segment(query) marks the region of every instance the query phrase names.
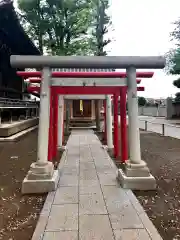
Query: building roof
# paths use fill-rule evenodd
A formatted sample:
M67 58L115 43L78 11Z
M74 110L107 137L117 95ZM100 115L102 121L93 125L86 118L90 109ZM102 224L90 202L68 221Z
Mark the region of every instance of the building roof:
M40 52L25 32L22 26L21 26L15 10L14 9L13 4L11 0L8 0L4 1L0 1L0 43L6 44L11 50L12 54L27 55L40 55Z
M16 69L12 68L10 64L10 55L40 55L40 51L38 49L33 43L25 32L22 26L21 26L12 2L11 0L3 0L5 1L0 0L0 90L4 93L9 97L14 97L18 98L22 96L23 87L23 81L21 77L17 76ZM10 89L17 93L17 95L11 94ZM23 68L18 70L24 70Z

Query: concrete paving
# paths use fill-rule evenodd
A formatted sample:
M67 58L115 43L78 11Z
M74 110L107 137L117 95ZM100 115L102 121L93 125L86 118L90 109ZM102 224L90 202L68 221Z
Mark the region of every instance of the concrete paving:
M145 129L145 120L147 123L147 131L163 134L165 136L173 137L174 138L180 139L180 120L177 119L173 120L166 120L165 118L161 117L142 116L141 116L139 116L139 128L146 130Z
M102 146L99 140L92 130L73 130L67 144L67 148L62 157L59 167L59 174L60 176L57 190L48 194L44 207L42 211L35 231L32 240L57 240L61 239L72 240L140 240L158 240L162 239L144 211L144 210L131 190L122 189L119 185L116 179L117 169L112 160L106 151Z
M147 122L147 131L152 132L158 133L163 135L175 138L180 139L180 120L176 119L170 120L168 120L163 117L159 117L143 116L139 116L139 128L145 130L146 126L145 127L145 122ZM101 125L101 129L103 129L103 127L104 123L102 121ZM119 117L119 125L120 123L120 115ZM128 123L128 115L127 117L127 125Z
M149 121L156 123L167 124L177 125L177 124L179 125L180 124L180 120L178 119L169 119L169 120L164 117L160 117L144 116L139 116L139 120L141 120L146 121L144 120Z

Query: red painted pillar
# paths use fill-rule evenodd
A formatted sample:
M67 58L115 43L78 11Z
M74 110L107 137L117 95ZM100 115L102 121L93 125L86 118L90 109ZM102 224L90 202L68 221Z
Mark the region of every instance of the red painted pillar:
M114 99L113 97L114 105L114 136L113 134L114 138L114 156L116 159L119 155L119 150L118 135L118 99L119 95L117 93L115 94L114 95Z
M50 108L49 112L50 110L49 115L50 119L49 128L49 136L48 151L48 161L52 161L53 159L53 91L54 90L50 89Z
M63 118L62 129L63 127L62 132L62 146L64 143L64 139L65 141L64 136L64 114L65 110L64 112L65 103L63 99L63 114L62 112L63 116Z
M54 103L53 101L54 106L53 104L54 108L53 109L54 113L53 114L54 116L53 127L54 125L53 130L53 143L54 141L53 148L53 157L56 158L57 154L58 138L58 94L54 93L53 92L54 98Z
M126 91L127 91L126 87L121 87L120 92L120 113L121 125L120 123L121 127L121 154L122 162L126 162L124 161L128 160L128 153L127 136L127 131L126 114Z
M106 100L103 100L104 114L104 138L103 139L105 144L107 144L107 132L106 119Z

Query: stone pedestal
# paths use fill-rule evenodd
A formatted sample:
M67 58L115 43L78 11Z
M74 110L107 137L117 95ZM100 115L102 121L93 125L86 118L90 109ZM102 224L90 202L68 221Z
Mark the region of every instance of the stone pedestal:
M54 166L52 162L47 162L47 163L43 165L39 165L37 162L31 164L30 169L27 174L22 184L22 192L23 194L32 193L44 193L52 191L54 191L57 187L59 177L58 174L58 170L54 170Z
M129 161L127 161L125 165L125 166L124 170L120 169L118 171L118 175L117 177L120 182L121 186L126 189L139 190L154 190L156 187L156 182L155 178L151 175L149 169L144 161L142 161L138 164L133 164Z

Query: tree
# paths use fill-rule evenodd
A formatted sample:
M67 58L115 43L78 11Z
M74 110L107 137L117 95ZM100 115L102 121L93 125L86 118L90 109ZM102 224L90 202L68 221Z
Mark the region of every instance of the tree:
M175 95L175 99L174 99L176 103L180 103L180 92L177 92Z
M171 49L167 54L166 59L167 57L167 72L172 75L179 75L180 73L180 17L178 20L174 22L175 27L173 31L171 32L170 37L171 35L171 40L174 40L176 44L176 48L175 49ZM177 79L173 81L173 85L178 88L180 88L180 78L177 78ZM180 92L176 93L175 101L176 101L180 102Z
M174 26L174 30L170 33L171 41L174 41L176 46L175 49L171 49L167 54L168 65L169 69L169 73L173 75L180 74L180 17L178 20L173 23L175 27Z
M20 0L18 2L18 7L20 11L19 13L18 11L18 15L20 18L21 23L24 27L30 37L34 40L38 47L41 53L43 54L43 36L45 33L45 24L43 20L43 15L41 5L41 0L34 0L30 1Z
M138 97L138 105L141 106L145 106L147 102L145 98L143 97Z
M94 10L94 15L93 20L94 18L93 24L94 30L93 28L92 35L95 37L93 38L92 39L92 47L94 50L94 55L100 56L104 56L107 55L105 48L111 41L110 39L106 39L106 35L108 32L109 28L111 25L110 16L107 15L107 11L109 7L108 0L93 0L93 6L92 6Z
M93 50L90 43L94 41L91 39L95 37L89 34L89 29L92 23L93 19L94 13L92 8L94 0L66 0L62 1L56 0L33 0L29 1L25 0L18 0L19 14L21 21L25 27L27 31L38 46L42 54L45 51L54 55L72 55L93 54Z
M20 19L25 29L37 45L42 53L47 52L53 55L106 55L104 48L110 41L109 39L105 39L105 36L108 31L108 27L110 24L110 19L106 12L108 8L108 0L33 0L29 1L25 0L18 0L19 14Z
M180 48L178 48L176 49L171 51L171 57L169 61L170 68L169 69L169 73L173 75L179 75L180 73Z

